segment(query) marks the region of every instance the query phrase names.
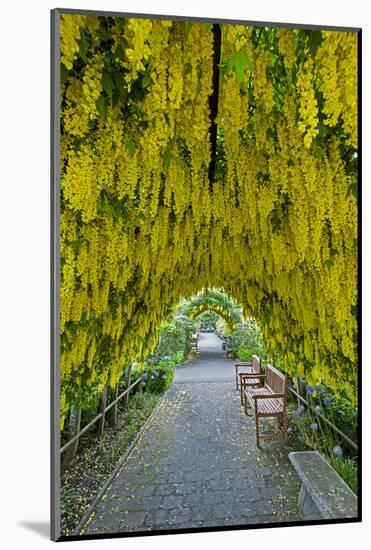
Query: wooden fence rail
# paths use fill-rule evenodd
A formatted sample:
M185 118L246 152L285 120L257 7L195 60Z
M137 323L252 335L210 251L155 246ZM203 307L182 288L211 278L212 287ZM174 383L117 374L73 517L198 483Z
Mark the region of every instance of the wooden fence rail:
M340 435L342 439L348 443L351 447L358 451L358 445L354 442L345 434L330 421L324 416L320 413L315 412L316 417L317 416L326 423L336 432ZM297 392L292 388L289 388L290 392L298 399L308 407L309 409L314 410L314 407L313 407Z
M354 442L345 434L338 428L333 423L320 413L314 413L328 425L346 442L354 449L358 452L358 445ZM314 407L309 404L300 394L291 387L290 386L289 391L309 409L314 411ZM267 359L263 360L263 364L266 366L270 361L269 356Z
M100 413L90 422L72 438L60 449L60 455L66 450L97 422L102 419L104 419L106 413L119 401L125 396L129 394L129 393L138 383L142 381L143 376L141 376L132 384L113 401L109 405L105 407L103 411Z

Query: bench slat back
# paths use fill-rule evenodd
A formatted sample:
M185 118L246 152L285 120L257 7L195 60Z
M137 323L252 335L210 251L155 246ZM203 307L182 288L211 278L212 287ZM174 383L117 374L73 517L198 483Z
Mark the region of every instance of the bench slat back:
M274 393L286 393L287 380L287 376L279 371L275 367L271 365L267 365L266 378L266 385L268 385Z
M252 355L252 369L254 373L260 373L260 369L261 363L260 357L256 355Z

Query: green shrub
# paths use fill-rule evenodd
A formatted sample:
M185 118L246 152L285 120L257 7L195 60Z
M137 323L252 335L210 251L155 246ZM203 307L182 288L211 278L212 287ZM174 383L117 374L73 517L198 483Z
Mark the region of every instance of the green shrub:
M183 351L186 346L186 340L187 340L185 332L182 326L175 322L171 322L163 325L160 330L160 334L158 343L156 347L155 353L159 358L166 356L171 356L175 354L179 351Z
M251 360L252 355L253 355L252 351L248 348L244 347L240 347L237 351L237 355L240 361L247 361Z
M194 331L194 322L183 315L179 314L173 320L163 324L161 327L158 341L154 350L147 359L148 363L158 364L162 357L170 357L174 359L176 363L183 361L188 352L188 343Z
M201 330L207 330L209 329L215 331L216 329L216 324L218 319L218 315L215 312L211 311L206 311L204 312L198 316L197 321L199 325Z
M97 385L91 388L91 393L89 399L85 399L83 404L82 411L81 422L81 426L83 426L91 421L98 413L102 392L102 387ZM68 434L68 422L65 422L63 431L61 435Z
M266 357L266 347L259 328L255 321L251 319L237 326L236 330L232 333L230 335L227 340L228 344L236 355L238 355L241 348L249 351L248 361L250 359L252 354L256 354L262 357Z
M195 332L195 325L196 325L195 321L191 319L186 315L183 314L179 311L177 311L175 315L174 321L178 327L180 327L185 334L187 341L188 341Z
M351 402L344 398L334 398L332 403L327 406L325 410L326 416L344 433L353 441L357 443L358 410L352 404Z
M173 361L174 359L175 364L178 364L184 361L185 357L185 355L184 351L178 351L178 352L173 355L175 356L172 356Z
M171 384L174 378L175 372L175 362L171 358L163 357L156 365L150 364L146 364L144 370L144 377L146 378L145 385L145 390L154 393L163 393Z
M130 374L130 384L133 384L143 373L143 368L136 363L133 363ZM121 380L121 385L119 385L119 391L124 391L125 388L127 384L126 383L125 378L124 376Z

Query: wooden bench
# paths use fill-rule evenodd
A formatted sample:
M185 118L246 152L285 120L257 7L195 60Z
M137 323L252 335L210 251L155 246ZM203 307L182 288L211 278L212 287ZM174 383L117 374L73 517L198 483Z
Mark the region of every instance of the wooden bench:
M277 433L263 434L259 434L259 418L276 417L281 417L283 426L283 438L286 445L287 443L287 425L286 406L288 377L271 365L267 365L266 375L258 374L245 375L242 379L245 386L243 390L245 414L248 414L248 408L252 409L255 416L256 430L256 444L260 448L260 439L269 439L277 436ZM262 386L260 387L247 385L250 379L260 379Z
M298 499L298 506L301 517L305 520L327 519L350 518L356 518L358 515L358 501L357 497L344 481L322 455L316 451L289 452L289 458L299 477L302 483Z
M198 351L198 335L199 334L195 333L193 334L192 335L189 344L190 351Z
M254 379L246 379L246 383L244 380L245 375L250 374L260 374L261 362L260 357L256 355L252 355L252 360L247 362L238 362L234 364L235 368L235 374L236 390L240 389L241 402L243 405L243 388L250 385L260 384L260 379L256 379L254 382ZM240 369L244 369L241 373Z
M198 341L196 340L190 342L190 351L196 351L197 353L198 349Z
M225 355L227 359L234 359L235 355L234 357L234 353L232 349L233 348L231 348L227 346L225 349Z

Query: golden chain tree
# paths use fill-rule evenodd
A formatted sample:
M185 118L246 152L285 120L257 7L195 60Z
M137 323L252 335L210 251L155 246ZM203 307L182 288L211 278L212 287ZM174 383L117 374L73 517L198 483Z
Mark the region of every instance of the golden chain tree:
M357 382L356 333L357 279L357 199L357 34L345 32L293 30L237 25L222 25L215 178L209 182L211 148L209 135L213 69L213 33L211 24L69 15L61 15L61 398L62 421L71 402L87 399L92 387L116 384L126 362L143 359L155 345L159 326L182 296L192 296L206 286L222 288L259 321L269 346L281 355L290 374L303 374L311 383L323 381L336 390L344 387L356 400Z

